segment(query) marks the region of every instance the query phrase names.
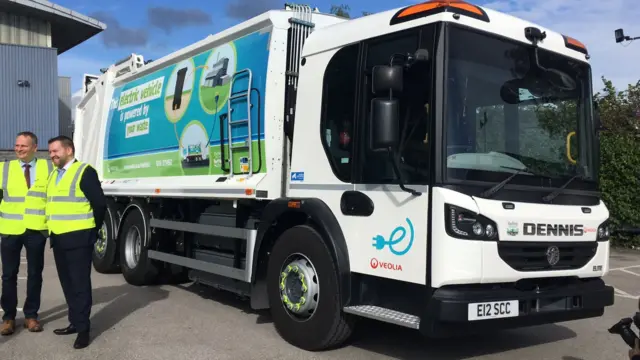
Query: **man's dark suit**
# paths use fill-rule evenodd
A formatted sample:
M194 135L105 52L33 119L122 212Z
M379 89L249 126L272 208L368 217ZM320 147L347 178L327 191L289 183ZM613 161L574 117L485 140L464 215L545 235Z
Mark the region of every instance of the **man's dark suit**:
M76 332L81 333L90 331L90 316L92 304L92 290L91 279L92 253L97 237L98 231L102 226L106 211L106 200L96 170L89 166L85 170L81 177L79 186L92 207L96 228L92 229L75 231L59 235L51 233L50 239L59 278L69 310L68 315L69 322L72 328L68 329L68 333Z

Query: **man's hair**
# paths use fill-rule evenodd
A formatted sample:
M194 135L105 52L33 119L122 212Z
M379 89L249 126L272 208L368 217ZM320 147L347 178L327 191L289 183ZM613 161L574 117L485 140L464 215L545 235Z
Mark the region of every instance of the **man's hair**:
M32 141L33 145L38 145L38 139L36 135L32 132L28 131L25 131L18 133L16 137L22 136L29 137Z
M49 145L56 141L60 142L63 147L67 148L71 148L72 152L75 153L75 147L72 139L66 136L62 135L58 136L50 139L48 142Z

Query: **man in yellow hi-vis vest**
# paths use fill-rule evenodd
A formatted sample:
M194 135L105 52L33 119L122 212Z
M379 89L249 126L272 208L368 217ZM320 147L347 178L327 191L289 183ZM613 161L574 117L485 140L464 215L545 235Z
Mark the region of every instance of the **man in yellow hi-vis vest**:
M49 140L49 154L56 168L50 176L47 187L46 219L59 278L69 310L68 314L69 326L54 330L54 334L61 335L78 334L73 347L79 350L89 345L90 316L92 304L91 269L92 265L92 254L106 211L106 200L97 173L94 168L75 159L75 148L72 140L64 135Z
M14 334L18 303L17 280L21 260L20 257L23 246L26 250L27 264L27 292L23 310L25 318L25 327L32 332L42 332L42 327L38 320L38 313L41 302L42 278L47 227L45 221L46 187L48 178L53 170L52 164L46 159L36 159L35 155L38 145L37 136L30 132L22 132L16 137L15 152L18 159L0 163L0 181L2 189L2 199L0 205L0 256L2 263L2 293L0 301L3 312L0 334L4 336Z

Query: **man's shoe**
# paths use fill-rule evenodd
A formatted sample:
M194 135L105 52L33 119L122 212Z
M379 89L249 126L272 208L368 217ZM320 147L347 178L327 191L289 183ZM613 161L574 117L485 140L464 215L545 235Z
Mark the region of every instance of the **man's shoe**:
M3 321L2 326L0 329L0 335L5 336L12 335L15 331L15 320L7 320Z
M77 336L73 346L76 349L81 349L85 348L89 345L90 339L89 332L87 331L85 332L79 332Z
M42 326L37 319L29 318L29 319L25 319L25 322L24 327L29 330L27 331L34 332L39 332L43 331L43 327Z
M65 328L57 329L56 329L52 332L57 335L69 335L77 333L77 332L76 328L72 325L70 325Z

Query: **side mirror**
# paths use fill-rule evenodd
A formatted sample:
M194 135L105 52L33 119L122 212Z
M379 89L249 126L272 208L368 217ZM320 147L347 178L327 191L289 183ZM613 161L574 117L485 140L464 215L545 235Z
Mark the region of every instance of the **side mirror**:
M374 67L372 71L372 92L377 95L381 93L389 92L389 98L393 97L393 92L402 92L403 88L403 66L394 66L380 65Z
M371 131L370 146L372 151L388 151L395 148L399 142L399 101L395 99L376 98L371 101L371 122L370 120Z
M399 101L393 96L395 92L401 92L403 89L403 68L400 66L388 66L374 66L372 76L372 92L377 95L388 95L384 97L377 97L371 100L370 119L370 149L373 151L389 151L395 148L399 142L399 107L400 109Z

